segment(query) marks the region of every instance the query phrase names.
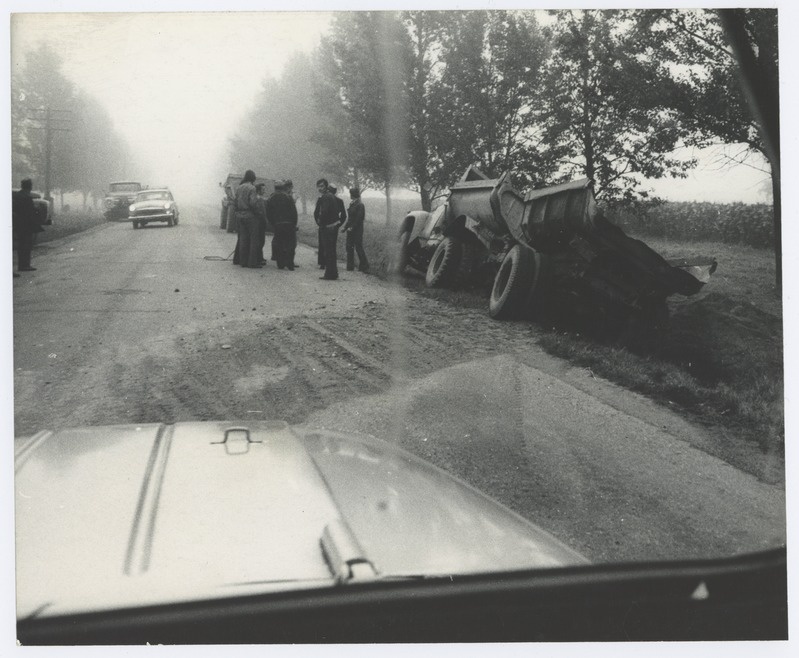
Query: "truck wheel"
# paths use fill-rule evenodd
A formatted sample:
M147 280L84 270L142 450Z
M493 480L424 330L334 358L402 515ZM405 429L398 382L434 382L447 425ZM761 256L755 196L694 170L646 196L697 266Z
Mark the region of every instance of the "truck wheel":
M460 264L462 253L462 242L452 237L444 237L437 247L428 266L426 274L426 285L433 288L446 286L452 282Z
M495 319L511 319L522 315L534 273L535 252L518 244L512 247L503 260L495 277L489 304L489 315Z
M133 227L134 229L138 229L139 227L139 223L135 221L133 223Z
M532 279L526 299L525 308L531 319L537 319L541 317L549 301L552 287L552 263L550 257L544 254L537 252L533 252L533 268Z
M388 270L388 274L398 275L402 274L408 263L408 247L410 239L411 230L404 230L401 234L397 242L392 247L392 252L389 257Z
M477 258L477 245L470 241L466 240L461 242L461 257L453 278L453 287L460 288L465 288L471 283L474 275L474 270Z
M168 227L172 227L174 225L174 221L172 217L169 217L167 220L167 225Z

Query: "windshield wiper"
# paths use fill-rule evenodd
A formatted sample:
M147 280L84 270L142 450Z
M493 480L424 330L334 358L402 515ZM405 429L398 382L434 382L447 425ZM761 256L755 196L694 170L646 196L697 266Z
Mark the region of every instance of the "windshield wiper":
M325 526L320 543L324 557L337 583L342 584L350 582L375 580L378 576L376 569L366 555L349 526L344 520L338 519Z

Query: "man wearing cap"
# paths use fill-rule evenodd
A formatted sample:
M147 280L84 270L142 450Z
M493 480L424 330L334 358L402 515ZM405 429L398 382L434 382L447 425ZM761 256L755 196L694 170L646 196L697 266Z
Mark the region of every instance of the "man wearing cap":
M360 197L360 190L356 187L349 190L351 201L348 212L348 217L342 226L342 231L345 231L346 238L347 270L354 271L354 252L357 252L358 260L358 270L366 274L369 270L369 264L363 246L363 235L365 216L365 209Z
M294 270L294 255L296 247L296 230L298 218L296 207L293 200L286 191L286 182L278 181L275 186L275 191L266 202L266 216L273 228L274 234L272 241L272 249L279 269L285 269Z
M235 212L238 223L239 240L238 245L238 260L241 267L254 268L262 268L261 259L258 215L259 211L258 202L258 197L255 186L256 174L251 170L247 170L240 185L235 190Z

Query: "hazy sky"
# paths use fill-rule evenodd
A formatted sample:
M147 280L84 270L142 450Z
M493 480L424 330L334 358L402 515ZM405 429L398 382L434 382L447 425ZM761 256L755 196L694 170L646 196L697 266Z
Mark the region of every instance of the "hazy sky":
M322 12L198 13L87 14L17 14L11 20L12 72L24 65L24 53L42 41L49 41L64 60L63 74L106 106L119 132L125 137L152 176L151 184L168 184L182 197L212 193L215 200L219 193L213 186L228 173L219 169L226 161L227 139L240 119L251 107L265 77L279 76L288 57L296 51L310 52L329 23L330 15ZM127 176L141 178L140 172L130 171Z
M279 76L288 57L296 51L310 52L326 29L332 14L319 11L287 12L218 12L219 3L164 2L157 5L166 9L198 8L206 11L170 13L29 13L14 15L11 20L11 56L12 72L24 64L24 53L46 39L64 59L64 74L103 104L147 171L128 173L135 178L150 176L146 183L170 185L180 197L202 202L218 198L217 183L226 176L227 141L239 120L250 108L265 76ZM656 193L672 200L763 201L768 175L749 166L721 167L717 152L701 154L701 165L685 180L668 179L650 182ZM321 3L281 3L280 8L315 7ZM139 2L135 7L152 10L153 2ZM57 10L66 3L44 3ZM70 2L70 10L86 3ZM260 3L264 8L276 3Z

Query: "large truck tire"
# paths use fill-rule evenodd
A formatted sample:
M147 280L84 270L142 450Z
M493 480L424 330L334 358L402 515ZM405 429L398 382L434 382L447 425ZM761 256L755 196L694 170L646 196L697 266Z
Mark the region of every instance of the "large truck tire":
M428 266L426 274L426 285L433 288L444 287L452 284L455 278L460 264L462 253L462 242L456 238L452 237L444 237L437 247Z
M533 269L532 278L527 295L525 305L525 310L530 319L539 319L543 316L550 304L553 284L553 264L551 258L544 254L533 252Z
M478 255L478 245L468 239L461 241L461 256L453 278L453 287L458 288L466 288L473 282L475 269Z
M525 310L525 305L533 279L535 264L535 251L517 244L512 247L503 260L494 280L489 303L489 315L495 319L511 319L521 317Z
M401 275L404 271L408 263L408 259L409 243L411 234L411 230L407 229L400 234L398 241L391 245L391 251L387 268L388 274L393 275Z

